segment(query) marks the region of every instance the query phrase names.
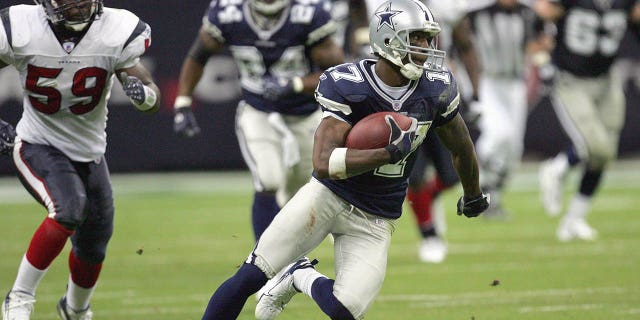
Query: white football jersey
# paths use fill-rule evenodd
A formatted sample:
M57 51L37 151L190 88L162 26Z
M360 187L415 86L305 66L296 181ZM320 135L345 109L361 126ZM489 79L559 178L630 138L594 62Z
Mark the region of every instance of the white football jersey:
M119 9L105 8L100 18L94 21L85 35L77 44L59 42L49 24L43 8L38 5L17 5L9 8L9 19L0 24L0 60L12 65L18 70L23 88L23 114L16 128L18 136L25 142L54 146L74 161L87 162L97 160L105 154L106 142L107 102L109 98L116 70L133 67L150 44L151 28L131 12Z

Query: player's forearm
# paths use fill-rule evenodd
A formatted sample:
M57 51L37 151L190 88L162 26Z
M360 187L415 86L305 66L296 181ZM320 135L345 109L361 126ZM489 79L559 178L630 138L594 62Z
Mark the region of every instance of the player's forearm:
M184 62L180 73L179 80L177 95L180 96L192 96L194 90L201 78L204 70L204 66L192 58L191 57L187 57Z
M481 191L479 184L479 171L478 164L473 143L470 136L466 125L458 113L453 120L442 126L436 128L436 132L443 143L451 153L452 157L452 162L461 182L464 191L464 195L470 197L480 195Z
M469 145L470 151L456 154L452 154L452 160L457 173L459 177L464 191L464 195L468 197L474 197L481 194L481 189L479 183L479 170L477 160L472 145Z
M362 150L346 148L335 148L325 156L314 162L314 170L319 178L343 179L361 174L375 169L390 162L390 155L388 151L383 148L366 150Z

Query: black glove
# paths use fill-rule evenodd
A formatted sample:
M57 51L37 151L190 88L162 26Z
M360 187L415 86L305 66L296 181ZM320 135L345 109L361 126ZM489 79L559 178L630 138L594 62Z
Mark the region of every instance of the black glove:
M200 133L200 129L192 112L191 107L183 107L175 109L174 118L174 132L179 135L189 138L199 134Z
M486 210L489 206L490 202L490 195L481 194L480 196L471 199L467 199L463 196L458 200L457 205L457 215L464 215L469 218L476 217Z
M10 124L0 119L0 155L7 155L11 153L13 149L15 140L16 134L14 127Z
M144 89L144 85L142 81L136 77L132 76L128 76L123 72L121 75L122 87L126 95L133 101L137 104L141 104L145 102L146 98L146 94Z
M390 153L391 157L389 163L393 164L398 162L408 155L412 148L413 139L415 139L417 126L417 119L413 118L410 127L405 131L400 128L393 117L388 115L384 117L391 130L389 144L384 148Z
M263 88L263 97L268 100L272 101L276 101L282 98L290 96L295 93L293 81L289 79L278 77L268 77L264 79Z

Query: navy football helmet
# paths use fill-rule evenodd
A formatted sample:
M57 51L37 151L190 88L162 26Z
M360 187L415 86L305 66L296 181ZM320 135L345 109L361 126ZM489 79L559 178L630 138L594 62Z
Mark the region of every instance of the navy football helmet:
M81 31L91 22L99 18L103 11L103 0L34 0L35 3L41 5L44 9L50 22L56 25L63 25L70 29L77 31Z

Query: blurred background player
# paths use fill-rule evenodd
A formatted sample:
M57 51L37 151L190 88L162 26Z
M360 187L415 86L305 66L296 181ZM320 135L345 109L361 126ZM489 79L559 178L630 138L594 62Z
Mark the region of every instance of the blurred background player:
M332 0L331 3L332 4L331 15L336 24L336 31L334 35L334 40L338 46L342 47L347 60L352 60L357 59L361 51L356 30L359 30L368 28L368 22L366 0Z
M34 308L37 287L53 260L59 255L70 237L72 246L68 261L70 273L66 292L57 304L58 315L63 320L92 319L89 303L104 261L108 243L113 231L114 207L110 176L104 155L106 146L107 99L110 95L114 76L118 77L126 94L137 109L143 112L156 112L160 103L160 93L147 69L138 62L150 44L151 28L129 11L103 7L102 0L85 1L69 0L36 0L37 5L16 5L0 11L0 68L12 64L19 72L24 90L23 114L17 125L13 157L21 182L31 195L47 209L47 216L35 232L19 267L15 282L2 304L2 316L4 320L28 320ZM0 129L0 149L6 154L11 148L10 139L13 134L11 125L1 124Z
M441 29L429 10L423 3L413 0L393 0L383 3L375 12L370 23L371 45L378 58L344 64L328 69L321 77L316 96L324 111L324 117L316 132L313 157L314 176L283 208L266 230L253 251L236 273L219 287L211 298L203 319L237 319L248 297L259 289L271 278L262 291L255 313L257 320L275 319L296 292L303 292L312 298L330 319L362 319L381 288L386 271L387 253L396 222L401 215L407 188L407 179L415 158L414 151L432 128L452 152L455 166L460 175L464 192L458 203L458 213L474 218L487 208L489 199L480 190L478 168L472 141L458 110L459 96L455 80L450 72L443 69L445 53L437 49L435 37ZM411 117L411 125L403 131L390 115L385 120L391 132L387 147L365 150L345 148L345 140L351 127L367 115L381 111L391 111L406 114ZM314 271L315 262L302 257L321 243L328 233L334 236L336 281Z
M506 219L508 215L502 204L502 192L509 177L519 165L524 149L524 138L528 111L526 79L526 66L534 53L539 60L548 60L549 42L544 33L544 25L532 8L516 0L483 1L483 5L475 8L467 14L471 22L475 44L481 59L482 69L478 105L482 115L478 122L480 134L475 144L481 171L480 178L483 189L492 194L491 206L483 216L487 218Z
M416 163L409 179L409 187L407 196L422 239L419 246L418 255L421 261L429 263L441 263L447 255L447 244L444 236L446 225L446 220L443 204L438 200L441 193L457 184L459 180L451 160L451 155L436 135L430 133L418 152ZM432 11L442 30L438 38L439 45L442 49L450 54L447 60L449 66L459 79L464 79L465 85L459 85L463 98L461 102L461 111L464 119L468 122L475 122L478 114L472 115L468 105L477 103L477 95L479 83L480 65L475 46L472 40L469 21L466 17L467 4L466 0L440 1L427 0L426 4ZM432 173L428 170L433 167Z
M307 2L294 0L251 0L240 2L212 1L203 20L203 24L196 39L183 63L179 79L178 94L175 103L174 131L189 138L200 131L191 109L193 91L200 79L205 65L211 55L221 54L223 49L228 48L240 71L242 91L242 98L236 110L236 133L244 159L252 174L254 185L254 197L252 209L252 220L255 239L259 237L285 202L308 180L312 170L311 158L312 154L313 135L320 120L321 112L312 94L318 83L321 70L344 61L343 50L332 41L336 26L330 15L331 4L326 1Z
M560 0L538 0L535 7L539 15L549 21L555 22L557 27L556 45L552 53L552 61L557 69L552 93L554 110L562 126L572 143L568 149L542 164L539 171L541 200L546 212L555 216L562 211L563 183L569 169L582 163L583 169L578 191L571 200L558 226L557 236L560 241L578 240L595 240L598 233L586 221L590 206L608 164L616 158L620 133L624 122L625 98L621 81L611 71L611 66L619 52L620 45L629 24L637 28L640 23L640 3L636 0L582 0L578 1Z

